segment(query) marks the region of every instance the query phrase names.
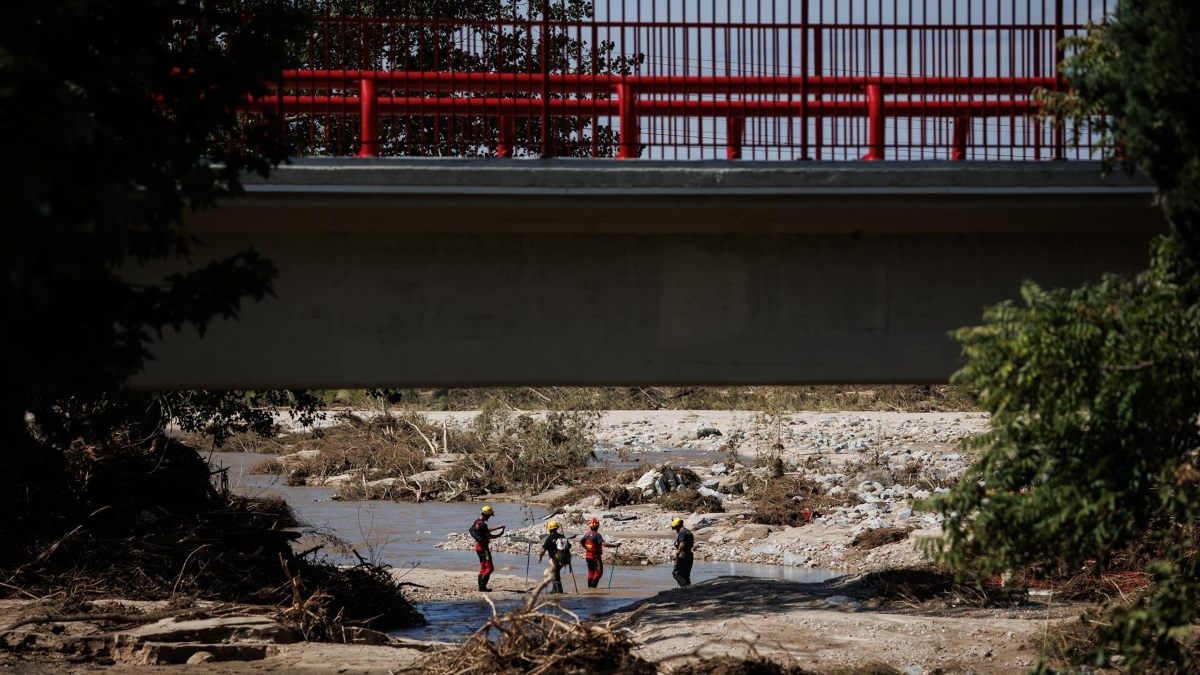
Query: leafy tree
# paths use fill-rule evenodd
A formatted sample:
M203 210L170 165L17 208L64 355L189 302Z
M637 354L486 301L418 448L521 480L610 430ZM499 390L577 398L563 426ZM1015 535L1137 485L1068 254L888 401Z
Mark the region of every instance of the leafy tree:
M306 16L285 0L221 0L196 4L154 0L66 0L48 3L20 3L9 8L0 27L0 147L10 171L0 190L8 225L0 257L6 385L0 393L0 466L9 477L54 473L67 443L85 432L104 439L122 425L161 426L166 411L199 421L248 401L239 394L198 393L161 395L122 393L125 381L143 366L150 340L164 329L192 325L202 330L215 317L237 317L243 302L269 296L275 267L251 249L188 269L188 255L195 241L183 227L184 215L240 193L239 176L247 170L263 174L286 156L270 119L247 125L236 108L280 71L303 32ZM149 284L131 283L126 274L142 264L178 259L180 271ZM233 414L236 425L261 425L244 412ZM8 492L14 500L29 497L20 485Z
M542 71L541 54L545 50L547 72L581 74L629 74L643 62L643 55L618 55L611 40L590 44L585 33L558 24L585 21L593 16L594 6L590 0L386 0L357 1L333 0L315 3L312 10L318 19L309 42L296 52L296 67L319 69L531 73ZM400 114L382 117L382 154L421 156L495 156L499 137L499 121L496 117ZM335 115L301 115L288 118L288 141L303 154L355 154L361 127L358 117ZM596 123L589 117L552 118L549 133L551 155L562 156L613 156L620 136L609 126ZM514 120L515 155L541 154L541 119L521 117ZM531 93L482 92L442 94L460 98L511 98ZM391 90L381 85L377 93L380 98L430 95L424 91ZM365 16L398 19L392 22L361 22L345 20ZM552 26L544 35L538 24L545 11ZM358 95L357 89L332 88L332 94ZM597 101L611 97L609 91L595 92ZM551 99L561 99L568 95L552 92ZM421 23L433 16L439 23Z
M1200 493L1200 192L1200 16L1200 7L1188 0L1122 0L1110 25L1074 42L1079 51L1064 66L1073 91L1048 98L1048 113L1081 117L1108 142L1108 158L1146 172L1155 180L1172 235L1154 242L1150 269L1132 279L1111 275L1075 290L1045 290L1027 282L1022 291L1022 305L1008 302L986 310L983 326L957 330L967 364L955 377L992 416L992 431L974 441L981 459L958 486L934 502L945 516L945 539L934 548L941 561L986 574L1024 572L1049 576L1086 567L1097 573L1118 568L1150 570L1155 583L1134 602L1115 608L1094 637L1089 655L1094 663L1111 665L1119 654L1122 668L1182 672L1198 666L1193 635L1200 590L1196 558Z

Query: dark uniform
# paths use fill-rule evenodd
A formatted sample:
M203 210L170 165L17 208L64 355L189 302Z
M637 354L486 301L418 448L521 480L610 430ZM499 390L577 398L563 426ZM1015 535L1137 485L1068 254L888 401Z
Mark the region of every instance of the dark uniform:
M685 587L691 584L690 576L693 564L693 556L694 536L686 527L680 526L675 543L677 550L674 568L672 575L681 587Z
M470 534L475 541L475 549L480 562L480 570L478 576L478 590L483 591L487 590L487 584L494 570L492 555L490 549L490 542L492 538L492 534L484 518L480 517L474 522L469 531Z
M569 551L560 551L558 547L558 541L566 538L557 530L550 532L545 538L542 547L545 554L549 555L553 577L551 593L563 594L563 588L561 578L561 569L569 563Z

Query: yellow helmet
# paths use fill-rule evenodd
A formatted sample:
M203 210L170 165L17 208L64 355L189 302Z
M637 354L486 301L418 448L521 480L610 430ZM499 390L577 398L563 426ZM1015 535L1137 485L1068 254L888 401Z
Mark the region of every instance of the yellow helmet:
M560 529L560 524L556 521L551 521L547 523L547 527L548 531L552 531Z
M494 511L493 507L489 505L484 505L481 510L481 514L488 516L494 515Z
M671 522L671 528L676 528L682 526L684 523L683 519L678 517L674 517Z

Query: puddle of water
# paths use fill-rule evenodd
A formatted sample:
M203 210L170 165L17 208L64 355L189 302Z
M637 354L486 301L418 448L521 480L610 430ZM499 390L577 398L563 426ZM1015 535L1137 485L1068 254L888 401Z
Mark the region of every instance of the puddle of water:
M428 502L419 504L384 501L358 502L333 501L334 487L288 487L279 476L249 474L250 468L270 455L247 453L215 453L210 457L216 465L227 467L231 489L250 496L278 495L285 498L305 523L335 535L369 558L402 569L417 563L423 568L454 570L477 570L479 564L473 551L451 551L435 548L451 532L464 532L478 515L479 502ZM668 564L645 567L608 567L603 583L606 587L612 574L612 589L576 596L569 575L564 575L564 587L570 592L562 597L562 605L586 619L676 586ZM460 639L473 633L490 615L491 610L484 600L463 600L425 603L419 606L430 625L397 633L423 639ZM730 575L785 579L802 582L817 582L839 575L835 571L727 562L696 562L692 574L693 582ZM548 513L544 507L497 503L496 523L519 527L539 520ZM498 573L524 576L527 556L495 552L494 558ZM524 595L496 592L491 597L500 611L521 604ZM585 569L581 559L574 574L586 594ZM328 556L335 562L356 562L349 552ZM542 572L534 552L530 573L534 579ZM673 453L669 459L679 461Z

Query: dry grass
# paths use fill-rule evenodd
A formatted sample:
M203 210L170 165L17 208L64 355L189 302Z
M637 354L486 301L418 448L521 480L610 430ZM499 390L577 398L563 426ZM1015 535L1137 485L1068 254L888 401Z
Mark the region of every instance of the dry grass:
M884 527L865 530L854 537L850 546L863 550L870 550L882 546L906 540L911 532L906 528L900 527Z
M593 412L552 412L541 418L515 414L498 406L490 406L481 411L466 434L474 439L447 477L450 481L464 483L472 494L515 491L537 493L557 484L567 485L585 480L589 472L588 464L594 458L595 428L600 414Z
M658 496L657 502L662 509L669 512L686 513L720 513L725 511L719 500L711 496L701 495L698 491L690 489L681 489Z
M750 488L747 496L754 510L752 522L773 525L798 526L805 524L809 519L804 512L819 513L824 510L839 506L848 506L853 504L852 497L847 493L840 495L828 495L821 484L808 478L784 476L765 480Z

